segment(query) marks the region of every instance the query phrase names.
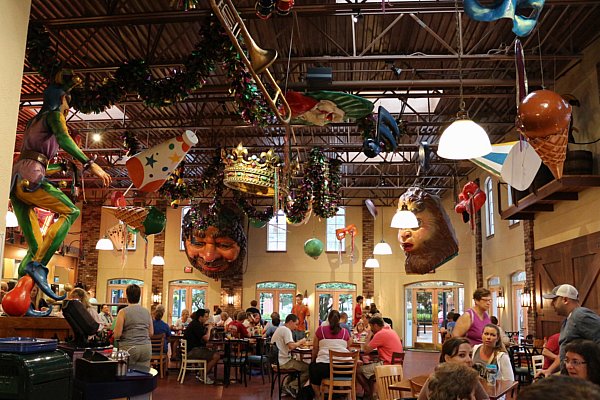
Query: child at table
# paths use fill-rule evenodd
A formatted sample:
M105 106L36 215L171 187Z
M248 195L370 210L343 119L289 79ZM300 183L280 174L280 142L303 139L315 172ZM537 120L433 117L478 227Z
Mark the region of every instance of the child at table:
M354 330L352 334L352 338L353 342L357 343L358 342L364 342L366 338L368 333L365 329L364 323L360 320L356 325Z

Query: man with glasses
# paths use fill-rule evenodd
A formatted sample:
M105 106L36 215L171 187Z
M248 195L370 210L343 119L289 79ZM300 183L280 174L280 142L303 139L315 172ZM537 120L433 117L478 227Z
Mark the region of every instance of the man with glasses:
M567 344L577 339L585 339L593 341L600 345L600 317L593 311L580 305L578 297L578 292L576 288L568 284L562 284L554 288L551 293L544 294L543 298L552 300L551 304L557 314L566 318L561 327L559 340L560 350L559 355L549 367L540 371L537 376L548 376L560 369L562 374L566 374L565 359L565 349Z

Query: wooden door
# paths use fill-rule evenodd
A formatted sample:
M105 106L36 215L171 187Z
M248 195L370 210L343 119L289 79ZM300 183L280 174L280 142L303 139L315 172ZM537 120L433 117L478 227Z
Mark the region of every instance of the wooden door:
M565 283L573 285L578 289L580 304L595 311L600 313L600 289L597 284L600 273L600 232L567 241L540 249L534 250L534 275L536 290L535 296L537 317L536 322L536 334L537 338L548 337L554 333L559 332L563 317L557 315L551 306L551 301L542 299L541 294L550 292L555 286Z

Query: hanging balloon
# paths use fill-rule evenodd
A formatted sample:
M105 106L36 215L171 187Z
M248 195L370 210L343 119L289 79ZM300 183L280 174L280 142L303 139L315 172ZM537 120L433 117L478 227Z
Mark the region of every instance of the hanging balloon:
M318 239L316 238L312 238L308 240L307 240L304 245L304 252L309 256L315 259L316 260L322 253L324 249L323 243Z
M264 227L266 226L268 221L263 221L256 219L250 219L250 225L255 228L259 229Z
M378 214L377 208L376 207L371 199L366 199L365 202L365 204L369 212L373 217L374 218L376 218Z

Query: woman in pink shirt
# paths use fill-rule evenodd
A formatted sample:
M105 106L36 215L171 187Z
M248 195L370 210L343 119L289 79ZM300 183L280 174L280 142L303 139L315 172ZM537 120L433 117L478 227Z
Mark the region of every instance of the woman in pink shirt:
M482 334L485 326L491 322L488 312L492 301L491 292L485 288L478 288L473 294L475 305L460 316L453 330L452 335L454 337L466 337L472 345L478 344L482 344Z

